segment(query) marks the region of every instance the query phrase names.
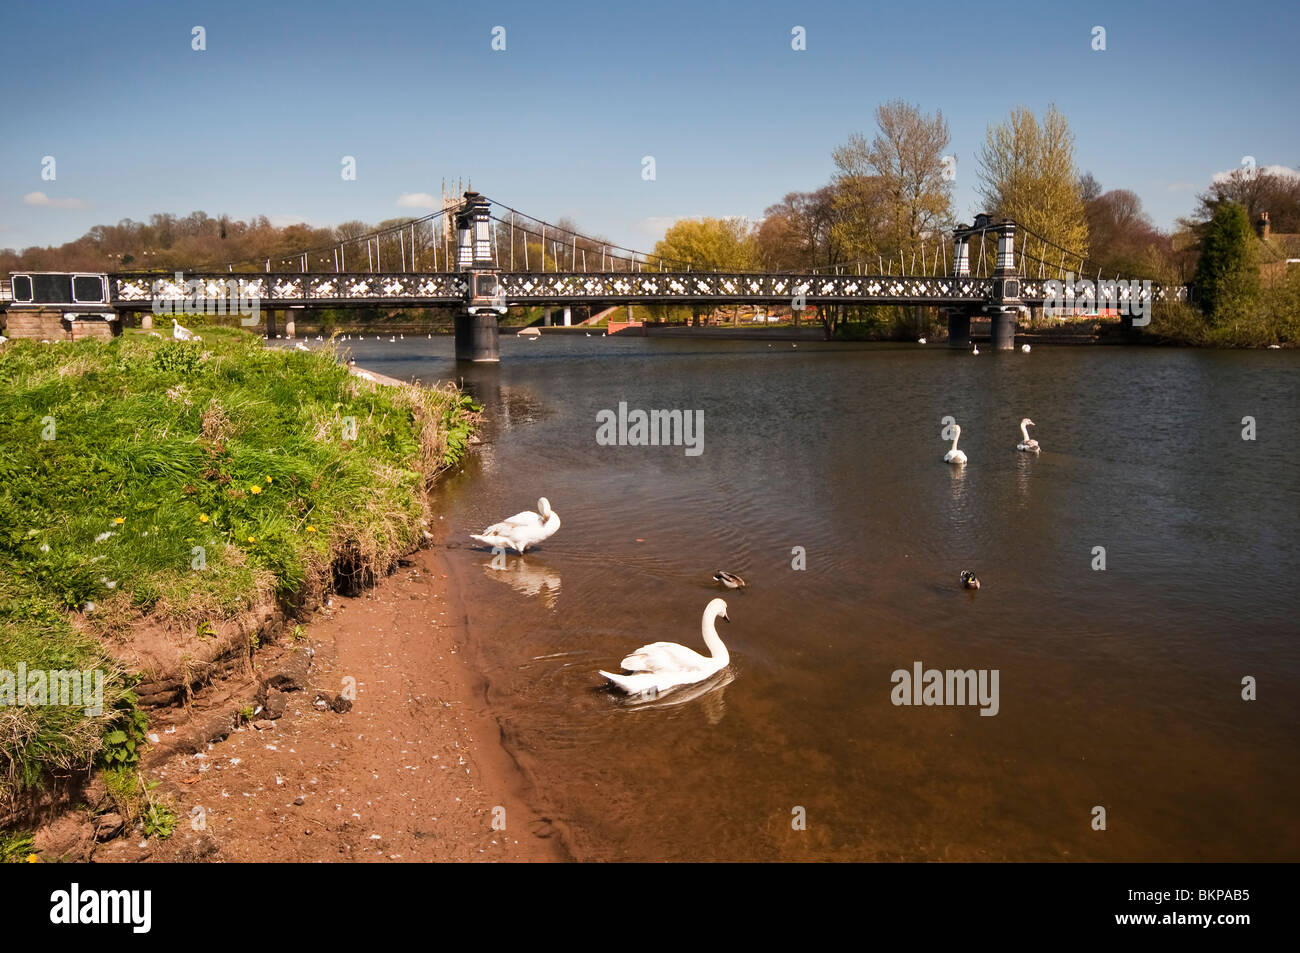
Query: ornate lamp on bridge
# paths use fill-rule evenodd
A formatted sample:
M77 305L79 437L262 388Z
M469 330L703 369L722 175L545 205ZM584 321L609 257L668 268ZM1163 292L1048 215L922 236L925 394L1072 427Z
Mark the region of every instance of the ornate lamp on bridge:
M492 257L490 203L477 192L467 190L463 206L456 216L457 236L457 270L465 275L465 289L466 303L464 312L455 316L455 350L457 359L478 362L499 362L499 336L498 319L507 309L497 267Z

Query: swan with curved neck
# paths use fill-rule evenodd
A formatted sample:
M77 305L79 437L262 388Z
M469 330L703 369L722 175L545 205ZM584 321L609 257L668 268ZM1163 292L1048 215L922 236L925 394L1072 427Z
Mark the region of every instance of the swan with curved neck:
M957 448L961 430L959 425L954 424L953 429L953 440L951 449L945 455L943 459L945 463L964 465L967 461L967 457L965 453Z
M555 533L560 527L560 518L552 509L546 497L538 499L538 512L524 511L490 526L481 534L471 534L471 538L492 547L510 548L522 555L528 547L535 546Z
M716 632L715 621L719 618L730 623L725 600L715 597L705 608L701 623L702 638L711 655L706 656L677 643L658 642L643 646L622 660L620 664L626 675L599 671L613 686L630 695L651 696L660 694L677 687L703 681L726 667L730 661L729 652Z
M1030 418L1025 418L1020 421L1020 429L1022 437L1022 441L1016 447L1017 451L1039 453L1041 449L1038 441L1029 437L1027 427L1036 425Z

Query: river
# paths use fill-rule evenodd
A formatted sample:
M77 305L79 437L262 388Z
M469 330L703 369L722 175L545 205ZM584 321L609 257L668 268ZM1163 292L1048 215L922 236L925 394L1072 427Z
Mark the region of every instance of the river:
M1300 353L1067 346L975 356L938 347L545 335L535 342L503 335L500 366L456 365L450 338L350 344L359 364L401 379L462 379L488 411L482 447L438 492L439 538L469 610L469 656L487 677L486 703L576 858L644 860L1300 860L1300 642L1297 638L1300 493L1293 440L1300 427ZM719 626L733 662L702 690L631 706L606 690L597 673L647 641L675 640L702 651L700 616L709 599L726 597L732 624ZM597 441L598 413L627 408L703 411L700 453L681 446L606 446ZM997 672L997 705L896 705L894 672L927 669ZM542 547L499 568L468 536L546 495L564 524ZM966 467L944 464L943 416L959 422ZM1016 452L1020 418L1033 417L1041 456ZM710 578L718 568L742 574L749 588L725 593ZM962 569L978 573L980 592L960 588ZM1255 419L1256 440L1243 440L1243 417Z

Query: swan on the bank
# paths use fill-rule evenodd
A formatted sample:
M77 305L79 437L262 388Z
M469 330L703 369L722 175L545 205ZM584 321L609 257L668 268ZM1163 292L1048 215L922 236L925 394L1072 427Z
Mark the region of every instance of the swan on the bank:
M953 429L954 436L951 449L945 455L943 459L945 463L964 465L967 461L967 457L965 453L957 448L961 430L959 425L954 424Z
M471 538L491 547L511 548L522 555L528 547L535 546L555 533L561 526L559 515L552 510L547 498L543 497L538 499L538 512L524 511L490 526L481 534L471 534Z
M963 588L971 590L980 590L980 583L974 571L961 571L960 577Z
M173 326L173 337L175 340L188 341L192 339L193 335L190 330L180 325L174 317L172 320Z
M738 574L720 570L713 577L714 581L718 582L728 589L742 589L746 587L746 582Z
M703 681L729 665L729 652L715 630L715 620L719 618L728 622L727 605L723 599L715 598L709 602L704 611L701 624L703 639L710 652L709 657L676 643L658 642L643 646L622 660L621 666L628 674L615 674L602 670L598 672L615 686L629 695L657 695L676 687Z
M1041 448L1037 440L1030 438L1028 434L1027 427L1036 425L1030 418L1023 418L1020 422L1020 429L1022 437L1022 441L1016 447L1017 451L1039 453Z

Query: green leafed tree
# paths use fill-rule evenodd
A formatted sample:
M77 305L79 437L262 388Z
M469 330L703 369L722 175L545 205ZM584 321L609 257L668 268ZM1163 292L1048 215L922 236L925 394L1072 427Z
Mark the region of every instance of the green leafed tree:
M1073 268L1089 253L1089 232L1079 174L1075 165L1072 133L1063 114L1052 104L1040 122L1030 109L1021 106L1013 109L1007 122L989 127L986 142L979 154L979 193L987 212L998 218L1009 218L1074 254ZM1057 265L1037 242L1027 237L1024 249Z
M1217 325L1253 316L1259 308L1260 288L1257 242L1245 208L1235 202L1223 201L1217 207L1204 233L1194 284L1199 307L1212 323Z
M932 247L940 232L951 225L952 176L943 156L949 141L949 129L941 111L929 117L916 106L899 100L880 105L875 112L878 131L870 142L857 133L832 153L837 169L835 181L841 214L838 229L840 239L862 258L877 254L890 259L902 251L911 256L924 241Z
M757 248L751 224L742 217L683 219L673 224L655 247L654 255L664 259L666 268L677 270L716 271L740 271L755 270L757 263Z

